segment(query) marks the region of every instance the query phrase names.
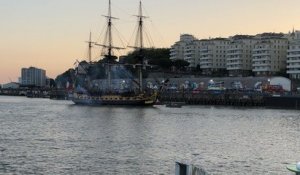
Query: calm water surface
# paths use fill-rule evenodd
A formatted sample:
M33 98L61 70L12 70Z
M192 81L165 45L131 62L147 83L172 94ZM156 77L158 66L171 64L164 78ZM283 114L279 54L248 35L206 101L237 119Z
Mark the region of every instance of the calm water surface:
M293 110L256 109L202 106L185 106L181 108L168 108L161 106L151 108L101 107L95 107L77 106L68 101L55 101L47 99L31 99L23 97L10 97L0 96L0 174L149 174L174 174L175 161L188 161L199 165L212 174L289 174L285 168L288 163L294 163L300 160L300 112Z

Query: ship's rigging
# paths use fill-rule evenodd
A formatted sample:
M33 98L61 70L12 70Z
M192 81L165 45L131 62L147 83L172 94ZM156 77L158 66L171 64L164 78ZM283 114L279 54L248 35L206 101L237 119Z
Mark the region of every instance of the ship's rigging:
M144 63L144 56L143 51L144 47L143 40L143 19L146 18L142 13L142 5L140 0L139 7L139 11L138 15L134 15L138 18L138 29L136 42L137 46L134 47L138 53L137 63L133 66L138 69L138 82L132 77L128 76L128 78L132 79L132 82L138 84L138 91L132 89L126 92L124 91L114 91L116 90L112 83L112 73L116 72L115 70L121 67L124 69L124 65L122 65L114 59L117 57L113 55L113 50L117 50L124 49L123 47L118 47L113 44L112 27L112 21L117 18L112 16L111 5L111 0L109 0L108 13L107 15L103 15L107 20L107 27L103 43L102 44L91 42L91 34L88 42L89 46L89 52L88 56L89 60L89 63L85 62L83 66L78 65L77 69L80 67L84 69L83 80L85 86L82 87L87 87L86 91L79 91L74 93L73 101L77 104L106 104L113 105L117 104L128 105L151 105L155 103L157 96L157 92L152 90L143 88L143 78L142 71ZM102 51L104 57L102 61L100 61L93 63L91 60L91 54L92 44L102 47ZM99 68L99 66L103 66L101 70L105 70L105 80L100 79L96 84L91 83L93 80L90 75L93 71L94 68ZM105 88L98 88L100 84L101 86L104 84ZM99 91L94 91L95 86ZM125 83L126 79L121 81ZM106 80L106 84L102 82ZM119 80L114 78L114 80ZM126 74L126 70L124 73Z
M102 47L101 53L103 53L100 55L104 56L106 67L106 72L108 84L108 88L110 89L111 81L111 66L114 65L118 64L115 59L118 58L113 54L113 50L117 50L126 49L123 47L114 46L113 41L113 34L112 32L113 20L119 19L117 18L112 16L111 4L111 0L109 0L108 13L107 15L103 15L107 20L107 26L103 42L102 44L91 42L91 38L89 44L89 62L91 59L91 51L92 47L91 44L97 45ZM144 46L144 39L143 34L144 36L143 25L143 19L148 17L144 16L143 15L142 6L142 2L140 0L139 5L138 15L133 15L137 17L138 21L137 29L136 33L135 42L134 46L128 46L128 48L133 48L138 52L137 59L139 61L132 65L138 69L138 82L137 82L139 89L140 94L143 90L143 77L142 70L144 66L144 56L143 52ZM126 64L127 66L130 64ZM132 81L136 82L135 80Z
M112 16L111 5L111 0L109 0L108 14L107 15L103 15L106 19L107 17L107 27L103 43L102 44L96 43L94 44L100 46L103 48L101 53L108 61L108 63L111 63L113 58L112 59L113 53L113 49L118 49L116 50L124 49L126 48L121 47L117 47L113 45L112 30L112 20L119 19L117 18ZM105 48L107 52L105 54Z

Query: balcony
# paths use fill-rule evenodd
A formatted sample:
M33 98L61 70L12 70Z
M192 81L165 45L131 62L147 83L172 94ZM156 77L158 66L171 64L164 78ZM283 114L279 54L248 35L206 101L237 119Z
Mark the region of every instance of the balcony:
M296 70L287 70L287 74L300 74L300 69Z
M191 54L195 53L194 49L193 51L186 51L185 49L184 54Z
M242 67L238 66L233 67L232 65L232 67L228 67L225 69L230 70L242 70Z
M262 56L270 56L270 53L269 52L266 52L262 53L253 53L252 55L253 57Z
M237 61L242 60L241 57L236 57L232 58L226 58L227 61Z
M289 54L288 53L287 58L299 58L300 60L300 54Z
M195 53L195 50L186 50L185 48L184 53Z
M226 63L227 66L231 66L242 65L242 63L240 62L229 62L231 63Z
M300 69L300 64L296 64L298 65L288 65L287 68L296 68Z
M289 59L288 58L287 63L300 63L300 59L293 60Z
M233 48L228 47L230 48L227 48L227 51L231 52L234 51L242 51L241 47L235 48L237 47L231 47Z
M199 52L201 56L202 55L212 55L212 52Z
M183 54L184 56L195 55L195 53L190 53L192 52L188 53L186 52Z
M206 60L208 61L200 61L200 65L208 64L212 64L212 61L210 60Z
M196 56L193 54L184 54L184 58L194 58Z
M212 69L212 65L200 65L200 68L203 69Z
M287 52L300 52L300 48L296 49L288 49Z
M271 60L270 57L265 57L261 58L253 58L252 60L253 62L266 61L270 61Z
M255 62L257 63L253 63L252 66L256 67L263 66L270 66L270 63L263 63Z
M212 59L212 55L200 55L200 60L201 58L208 59Z
M251 70L254 72L261 72L266 71L270 71L272 70L268 67L264 67L266 68L255 68Z
M201 57L199 60L201 61L212 60L212 57Z
M170 52L170 55L173 56L179 54L176 52Z
M243 54L241 53L226 53L226 56L230 56L228 57L233 56L241 56Z
M203 52L208 52L210 50L207 48L200 48L200 51Z
M251 51L257 52L255 51L266 51L270 50L270 47L265 47L261 48L255 48Z

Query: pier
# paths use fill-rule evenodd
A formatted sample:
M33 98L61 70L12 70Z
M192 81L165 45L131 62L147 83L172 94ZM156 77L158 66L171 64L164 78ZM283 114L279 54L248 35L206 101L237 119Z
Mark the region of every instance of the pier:
M0 89L0 95L13 96L25 96L31 98L42 98L59 99L65 99L67 96L67 90L63 89L51 88L40 88L34 87L36 88L31 88L25 87L27 88L10 89L12 88L4 89Z

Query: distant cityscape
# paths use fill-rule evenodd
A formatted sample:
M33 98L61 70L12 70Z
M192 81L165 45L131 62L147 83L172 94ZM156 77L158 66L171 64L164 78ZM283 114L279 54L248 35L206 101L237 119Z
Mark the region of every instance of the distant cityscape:
M300 31L293 31L287 34L279 33L265 33L254 35L237 35L227 38L198 39L189 34L180 34L180 40L171 46L170 53L170 60L184 60L190 63L189 66L192 69L197 67L201 69L203 75L211 75L215 72L224 70L228 72L229 76L247 76L251 75L260 76L270 76L278 74L279 72L288 74L291 79L300 79Z

